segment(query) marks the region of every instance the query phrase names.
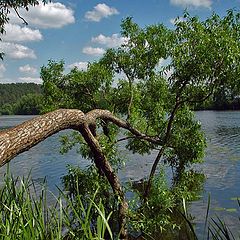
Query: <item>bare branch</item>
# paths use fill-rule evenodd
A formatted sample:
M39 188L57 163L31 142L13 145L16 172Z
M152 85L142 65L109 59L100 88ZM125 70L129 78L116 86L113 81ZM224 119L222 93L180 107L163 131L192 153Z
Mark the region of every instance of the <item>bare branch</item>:
M22 17L20 15L18 11L14 6L13 8L19 19L21 19L23 22L23 24L28 25L28 22Z

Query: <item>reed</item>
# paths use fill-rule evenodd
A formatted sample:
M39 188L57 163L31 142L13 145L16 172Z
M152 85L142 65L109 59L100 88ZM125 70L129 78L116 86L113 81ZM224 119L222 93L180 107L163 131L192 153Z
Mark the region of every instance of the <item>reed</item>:
M34 183L30 178L30 174L26 177L21 178L19 177L15 178L10 174L9 167L4 178L4 183L0 190L0 239L8 240L45 239L51 240L70 239L87 239L91 240L98 239L104 239L105 234L108 234L109 239L113 239L113 235L109 226L108 222L111 215L106 216L103 204L96 205L94 202L94 195L92 199L89 199L88 209L85 209L80 195L77 196L77 201L78 205L73 205L62 191L59 197L55 196L56 202L50 206L48 205L46 183L45 181L39 194ZM94 209L97 213L97 221L96 228L92 226L93 219L90 213ZM78 225L71 224L73 219L78 220ZM80 235L75 233L81 233Z
M60 193L58 197L54 195L56 202L49 207L47 197L49 193L46 187L46 181L43 182L40 192L37 189L29 174L27 177L19 178L21 177L13 178L8 167L7 173L5 174L3 186L0 189L0 240L24 240L28 239L51 240L57 240L86 239L90 240L119 239L118 234L114 232L110 226L109 222L113 212L107 213L104 205L100 199L100 202L95 200L99 189L88 199L84 199L77 188L74 201L66 193L59 189ZM205 221L205 227L203 235L203 239L224 240L233 240L237 239L225 223L219 217L213 218L209 218L210 202L209 196L207 207ZM185 221L189 229L185 235L187 240L203 240L195 232L193 223L189 219L185 202L183 199L183 206L179 216L182 216L182 220ZM238 204L240 208L240 202L238 199Z

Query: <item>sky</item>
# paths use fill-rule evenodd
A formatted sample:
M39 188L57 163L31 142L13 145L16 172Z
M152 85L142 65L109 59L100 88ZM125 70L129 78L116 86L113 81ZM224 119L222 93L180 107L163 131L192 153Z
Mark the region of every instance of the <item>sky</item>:
M64 60L66 72L75 66L85 71L88 63L97 60L103 55L107 48L117 47L125 40L120 34L121 29L120 26L122 20L128 16L132 17L134 21L142 27L153 24L162 23L170 28L174 27L173 23L175 18L182 15L184 10L187 9L191 15L197 15L203 20L207 18L214 12L221 16L225 15L227 10L233 8L240 9L240 0L114 0L110 1L80 0L57 0L45 5L41 4L34 7L30 7L28 11L22 9L18 12L28 23L28 25L24 25L22 20L17 17L13 10L10 14L10 22L5 26L6 34L1 36L0 51L5 53L4 60L0 62L0 83L32 82L37 83L42 83L40 76L40 69L43 65L47 66L48 60L53 60L57 61Z

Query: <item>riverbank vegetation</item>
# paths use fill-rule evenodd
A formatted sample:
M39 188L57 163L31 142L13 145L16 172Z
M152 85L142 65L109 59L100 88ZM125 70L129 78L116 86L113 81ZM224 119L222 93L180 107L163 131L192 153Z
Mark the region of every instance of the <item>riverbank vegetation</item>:
M121 168L123 158L119 149L119 144L134 153L138 153L146 156L151 153L156 155L150 173L143 182L141 191L131 188L130 192L135 192L137 199L133 205L130 216L121 207L126 206L126 201L120 189L116 190L112 179L107 177L110 189L103 188L102 199L112 196L111 191L117 193L120 209L118 218L122 219L119 224L119 232L124 228L141 233L146 237L153 238L161 233L171 233L169 238L174 239L179 232L175 230L184 229L174 211L180 207L183 199L190 201L197 195L195 191L201 189L203 178L201 174L195 171L192 167L195 163L200 163L204 155L205 141L200 124L196 120L191 110L195 106L217 96L223 89L237 92L239 88L239 63L240 57L237 50L240 46L238 40L240 35L239 26L240 14L231 10L222 18L215 14L204 21L185 13L182 20L176 19L174 31L161 24L148 26L141 29L131 18L127 18L122 21L121 32L126 41L123 45L116 49L109 49L98 62L91 63L86 71L82 71L75 68L68 73L64 72L64 62L49 61L48 65L42 67L41 74L45 104L45 111L51 111L61 108L75 108L94 115L94 120L89 126L89 130L99 144L104 157L114 169L116 181L118 172ZM107 170L96 162L96 149L86 142L85 134L80 130L81 134L75 133L62 139L64 151L68 150L74 145L78 145L80 154L84 157L93 161L96 165L89 168L102 179ZM104 113L95 115L93 109L107 109L116 117L124 119L124 124L120 125L119 120ZM92 173L82 171L80 177L88 178ZM171 176L166 177L166 171L171 168ZM109 204L117 200L107 200ZM124 125L125 131L119 130ZM87 179L78 182L85 183Z
M43 103L41 92L42 92L41 87L41 85L32 83L11 83L9 84L0 84L0 115L14 115L12 114L19 115L35 115L40 114L40 113L42 109L42 101Z
M82 174L80 169L69 167L69 173L64 177L63 182L65 186L64 190L60 190L57 197L47 190L47 182L37 183L28 176L22 178L18 177L16 178L11 175L9 168L3 179L4 184L0 188L0 239L6 240L29 239L36 239L40 240L51 239L63 240L78 239L98 240L105 239L119 239L119 235L116 231L116 223L113 210L108 213L111 203L105 202L101 195L101 187L106 185L100 182L93 181L94 187L90 183L85 185L81 184L82 177L86 176ZM202 233L200 239L195 232L194 225L190 222L192 217L188 214L184 200L180 211L176 213L181 228L176 227L164 234L157 229L155 238L149 236L141 237L133 237L140 234L132 229L129 235L129 239L181 239L190 240L207 239L236 240L228 226L218 217L209 219L208 214L210 207L210 201L206 209L205 229ZM141 228L140 220L138 220L136 227ZM88 191L87 196L81 194ZM49 201L49 197L56 200ZM150 229L154 226L149 223ZM77 184L84 189L76 187ZM75 188L70 189L70 186Z
M229 89L225 88L227 87L223 87L219 89L210 97L205 101L199 104L194 104L196 105L192 108L195 110L240 110L240 99L239 92L235 90Z
M204 182L204 176L194 169L194 165L203 161L206 142L200 125L191 110L194 106L207 100L222 89L231 89L237 92L239 88L240 57L239 53L240 45L240 14L230 9L224 18L214 14L204 21L185 12L182 19L176 19L174 29L170 29L161 24L151 25L141 29L130 17L123 20L121 26L121 35L127 40L120 48L108 49L100 60L90 64L85 72L74 67L68 74L64 69L64 61L49 61L47 65L41 68L41 77L43 81L44 110L47 114L21 125L18 129L18 133L27 128L31 134L22 136L22 146L14 145L15 130L6 130L2 144L9 138L7 147L14 149L12 155L22 152L57 131L67 128L77 130L72 134L62 138L62 151L66 152L74 146L78 146L79 153L90 162L90 167L86 169L70 168L69 175L63 179L65 190L69 191L65 200L72 207L64 211L60 204L59 214L68 213L68 224L71 228L70 234L75 234L75 239L82 234L89 233L88 228L95 227L99 231L105 231L104 237L111 238L111 233L116 233L116 238L126 239L135 234L147 239L159 239L159 235L164 239L179 239L181 230L185 235L185 239L193 239L197 237L182 212L183 203L197 198ZM123 165L124 160L120 147L128 151L146 156L150 154L155 155L149 175L138 184L131 182L127 185L119 180L118 173ZM63 221L54 221L57 232L62 232ZM83 223L85 227L79 229L84 218L87 222L91 211L87 209L93 210L91 223ZM11 153L0 163L4 164L11 159ZM129 191L134 195L131 199L126 198ZM11 210L14 206L6 208ZM33 222L30 218L29 224Z
M78 205L73 205L70 199L62 192L59 197L55 197L55 200L50 207L47 199L50 193L47 190L46 182L42 182L41 190L37 192L35 183L28 176L24 178L14 178L8 170L3 180L5 185L0 188L0 239L8 240L31 239L45 240L46 239L58 240L65 239L87 239L91 240L96 239L104 239L107 232L110 240L114 237L108 224L109 216L105 215L103 204L100 202L96 204L95 197L97 193L93 194L91 199L85 199L84 203L89 205L83 205L82 198L78 193L76 200ZM97 222L93 226L93 212L96 216Z

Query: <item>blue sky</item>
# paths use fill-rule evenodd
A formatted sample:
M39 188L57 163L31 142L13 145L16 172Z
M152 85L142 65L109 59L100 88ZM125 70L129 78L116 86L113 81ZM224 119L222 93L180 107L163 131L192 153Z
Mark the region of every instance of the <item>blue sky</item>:
M24 10L20 10L20 15L29 23L27 26L23 25L21 20L12 11L10 15L10 22L6 27L6 35L2 36L3 40L0 44L0 51L5 52L4 61L0 62L0 83L21 82L29 82L42 83L39 75L40 67L47 64L48 59L59 60L63 59L66 64L66 72L72 67L77 66L81 69L86 69L87 63L99 59L107 48L112 47L116 47L125 40L119 35L121 20L130 15L136 23L143 27L151 24L162 23L169 27L173 27L172 20L181 15L186 7L192 15L197 15L202 19L208 18L213 11L222 16L231 8L240 9L240 0L114 0L110 1L80 0L61 0L54 1L44 6L41 4L35 8L30 8L28 12Z

